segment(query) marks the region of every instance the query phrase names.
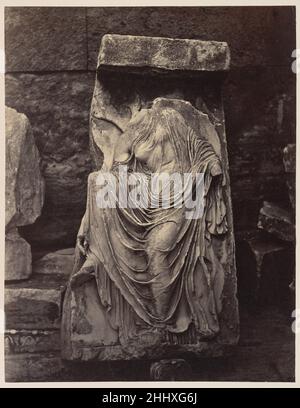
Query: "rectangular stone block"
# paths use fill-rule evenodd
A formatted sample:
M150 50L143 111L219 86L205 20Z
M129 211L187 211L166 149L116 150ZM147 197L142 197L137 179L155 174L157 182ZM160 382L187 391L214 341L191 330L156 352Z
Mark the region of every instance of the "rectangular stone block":
M158 36L170 38L189 38L206 40L226 41L230 46L232 58L231 65L236 68L253 66L260 67L291 66L291 50L296 48L295 23L295 7L289 7L201 7L161 7L87 7L88 56L88 63L90 71L96 69L99 46L102 36L108 33L113 33L127 35ZM282 45L274 47L274 43Z
M132 36L113 35L107 34L102 39L98 62L98 68L125 69L128 71L131 69L147 69L177 71L224 71L228 70L230 61L229 46L224 42L177 39L154 37Z
M7 285L5 289L5 307L6 329L52 329L60 327L61 309L62 296L65 287L63 278L45 276L33 276L29 281L12 284Z

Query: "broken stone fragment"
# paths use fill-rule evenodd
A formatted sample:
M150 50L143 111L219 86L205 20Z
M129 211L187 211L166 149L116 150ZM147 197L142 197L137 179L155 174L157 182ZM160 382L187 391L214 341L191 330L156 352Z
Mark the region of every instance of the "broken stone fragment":
M33 273L46 274L55 274L70 275L73 267L74 261L74 248L68 248L49 253L33 263Z
M88 148L88 124L90 97L93 91L94 73L74 71L71 76L69 72L53 73L39 75L30 73L7 74L5 79L7 104L22 112L26 112L30 120L36 142L41 154L43 169L42 173L45 180L47 191L47 202L44 207L41 215L34 224L26 226L26 239L37 248L41 247L46 248L68 247L73 245L80 223L86 201L86 182L87 176L92 170L92 164ZM78 56L73 51L73 56L76 60ZM56 58L53 54L48 56L52 58ZM68 40L65 45L67 48Z
M275 204L265 201L260 211L259 215L258 228L264 230L282 240L292 242L295 240L295 228L292 216L289 212L281 208Z
M29 121L25 115L17 112L16 110L6 107L5 111L6 127L6 199L5 214L6 236L6 267L5 280L10 280L27 279L31 273L31 250L30 246L18 233L18 227L33 224L40 215L43 206L44 198L44 182L40 170L40 157L33 136Z
M6 107L5 111L6 127L6 229L32 224L40 216L44 200L44 184L40 170L40 157L33 136L30 124L28 118L23 114L17 112L16 110Z
M288 189L290 200L291 203L293 208L295 209L295 188L296 180L295 176L296 172L296 145L294 144L289 144L284 148L283 153L283 161L285 169L286 175L286 181Z
M165 359L167 360L163 360L156 362L152 363L150 369L150 377L152 381L176 381L191 380L192 370L189 364L183 359L169 359L171 360Z
M31 248L29 244L19 235L17 228L14 228L7 233L5 239L5 260L6 276L6 280L15 280L26 279L30 277L32 270L32 261Z

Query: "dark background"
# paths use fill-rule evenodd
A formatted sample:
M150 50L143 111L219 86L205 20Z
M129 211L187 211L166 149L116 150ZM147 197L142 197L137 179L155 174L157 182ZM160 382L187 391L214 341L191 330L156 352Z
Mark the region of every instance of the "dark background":
M285 145L295 142L295 108L296 76L292 71L292 52L295 48L295 7L159 7L85 8L7 7L5 11L6 75L6 104L27 115L32 125L36 142L42 158L42 169L46 182L46 197L42 214L35 224L24 228L22 233L32 245L34 251L74 246L78 227L85 208L87 174L93 169L89 151L88 124L89 110L94 84L97 55L102 35L111 33L227 41L231 51L231 69L224 83L223 92L231 181L235 230L237 236L256 229L258 214L264 200L274 201L284 207L289 205L282 160L282 150Z

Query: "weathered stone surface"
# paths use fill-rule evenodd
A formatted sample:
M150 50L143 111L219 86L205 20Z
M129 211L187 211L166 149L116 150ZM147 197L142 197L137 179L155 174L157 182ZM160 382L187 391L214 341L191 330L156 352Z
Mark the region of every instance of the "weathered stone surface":
M147 69L177 71L221 71L228 70L230 62L230 57L228 45L224 42L179 39L155 37L149 37L111 34L106 34L102 39L98 62L98 68L103 68L120 69L125 68L127 72L131 69Z
M87 65L86 34L86 29L85 12L84 8L46 7L6 7L5 12L6 67L6 71L10 72L15 71L47 71L70 70L79 70L86 69Z
M280 8L276 7L161 7L143 7L95 8L89 7L87 13L88 47L89 69L94 70L96 66L100 41L102 36L108 33L166 37L199 39L209 41L213 39L217 41L226 41L229 45L231 50L233 67L250 66L272 66L285 65L290 68L291 60L290 50L296 48L294 28L295 16L295 9L291 7Z
M296 175L296 144L289 144L284 148L283 153L283 161L286 173L286 181L289 193L290 201L293 208L295 209L295 203Z
M162 360L151 364L150 371L150 379L153 381L179 381L190 380L192 376L192 370L189 364L183 359L175 359L171 360Z
M60 277L54 276L50 278L48 275L35 275L30 280L20 283L6 285L5 294L5 303L6 325L6 329L41 329L46 330L60 327L61 307L62 297L64 289L64 280Z
M42 353L10 354L6 355L5 362L5 378L6 382L42 381L59 379L63 374L64 368L59 353L49 352L51 353Z
M29 278L32 272L32 261L31 248L29 244L20 236L17 229L12 229L6 234L5 239L5 280L16 280L25 279Z
M222 189L224 196L228 229L219 239L212 238L212 251L224 271L224 285L220 297L222 305L218 317L220 332L212 339L189 339L190 332L168 337L164 330L154 330L152 325L137 330L138 334L128 337L122 337L123 329L119 333L114 324L110 324L107 312L100 299L96 284L93 279L75 288L69 288L64 299L63 337L64 341L63 358L76 361L151 358L165 358L181 355L185 353L198 356L219 356L228 352L238 342L238 308L236 296L236 283L232 219L223 108L220 96L220 82L213 80L211 72L206 78L204 73L189 77L180 76L180 70L176 76L159 72L154 75L132 75L130 63L128 68L129 72L121 75L113 70L102 69L102 51L100 51L99 75L97 76L91 110L90 135L93 157L97 169L101 168L103 157L107 165L111 159L111 151L134 114L144 108L152 107L156 112L168 108L173 111L176 118L175 111L182 116L183 128L177 127L184 133L184 124L188 124L195 133L209 142L221 161L224 176ZM111 297L116 297L116 303L125 302L123 308L125 317L128 310L134 309L134 305L130 303L127 310L127 294L122 293L123 298L119 300L119 292L112 292ZM150 46L150 57L144 61L144 68L153 64ZM157 42L170 41L155 38L142 40ZM121 36L110 36L114 41L122 43ZM139 50L133 47L131 54L136 51L138 59L142 57ZM176 133L177 125L173 123L170 133ZM91 222L86 228L92 228L92 214L88 217ZM177 42L186 50L186 42ZM170 63L173 69L174 60L170 57ZM135 61L135 56L131 55L131 61ZM111 276L107 271L108 283ZM112 290L119 289L112 284ZM129 56L128 47L124 47ZM181 60L178 66L182 70ZM131 320L134 327L135 320Z
M31 249L29 244L19 235L17 227L35 223L33 222L40 216L44 200L44 181L41 175L40 166L40 157L33 136L31 127L29 121L25 115L17 112L16 110L6 107L5 112L6 152L6 199L5 214L6 236L5 273L5 279L10 280L27 279L31 273Z
M67 248L69 249L64 249L49 253L33 263L33 273L46 274L55 274L70 275L73 267L74 261L74 248Z
M84 213L86 198L86 179L92 168L92 164L88 147L89 143L88 134L88 119L89 105L93 90L94 74L90 73L61 73L41 75L15 74L6 76L6 103L10 106L25 113L30 119L35 139L42 158L42 172L46 182L45 200L42 215L34 225L24 228L23 234L30 244L39 248L50 246L63 247L74 245L75 239L82 214Z
M6 228L8 229L34 223L37 218L41 213L44 199L44 185L40 170L40 157L33 136L30 124L26 116L17 112L16 110L6 107L5 111L6 151Z
M8 354L33 353L37 353L53 351L60 351L60 334L59 330L53 330L49 331L43 330L28 330L24 329L22 330L7 330L5 333L5 353Z
M258 228L266 231L285 241L289 241L293 242L295 239L295 228L293 220L291 214L287 211L281 208L274 204L265 201L263 206L260 211L259 215Z

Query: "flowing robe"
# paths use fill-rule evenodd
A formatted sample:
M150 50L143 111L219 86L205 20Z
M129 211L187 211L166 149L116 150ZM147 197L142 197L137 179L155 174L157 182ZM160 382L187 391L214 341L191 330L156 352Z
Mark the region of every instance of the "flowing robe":
M223 199L222 174L213 177L213 169L217 166L222 167L219 158L209 143L199 138L192 129L170 112L167 118L167 134L173 148L180 173L203 173L204 181L203 214L197 218L186 218L183 208L176 208L174 196L168 208L155 209L151 207L123 208L117 204L115 208L101 208L97 205L98 177L103 170L90 174L88 181L87 208L81 224L79 235L85 236L90 245L86 259L77 256L73 273L80 268L91 268L96 283L98 295L111 327L118 331L121 342L137 335L142 330L160 330L166 333L168 339L185 334L185 342L195 342L203 337L208 338L219 332L218 314L222 306L222 293L224 278L224 271L212 244L212 238L227 232L226 207ZM117 187L121 187L118 164L127 165L130 172L148 173L144 165L135 158L134 149L127 162L115 163L110 171L117 181ZM155 273L149 273L149 265L158 252L168 267L167 274L157 263ZM164 234L159 235L161 230L169 222L175 223L177 230L173 239L164 240ZM158 312L156 304L161 304L163 312ZM152 290L159 283L161 292ZM162 285L160 276L165 273ZM157 239L153 241L153 230Z

